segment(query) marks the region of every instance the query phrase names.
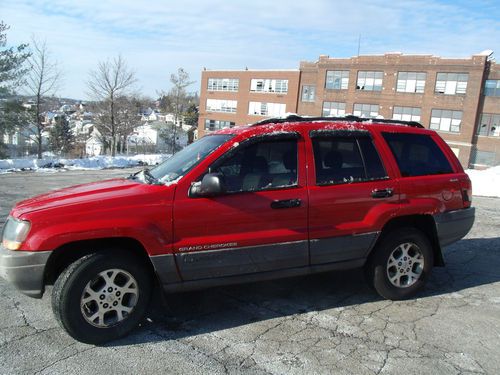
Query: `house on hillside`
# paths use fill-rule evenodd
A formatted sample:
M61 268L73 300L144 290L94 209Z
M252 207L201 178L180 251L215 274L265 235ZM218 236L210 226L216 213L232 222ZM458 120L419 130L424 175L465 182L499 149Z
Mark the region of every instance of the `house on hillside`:
M102 141L101 133L94 127L90 136L85 143L85 149L86 155L91 156L97 156L102 154L104 150L104 145Z

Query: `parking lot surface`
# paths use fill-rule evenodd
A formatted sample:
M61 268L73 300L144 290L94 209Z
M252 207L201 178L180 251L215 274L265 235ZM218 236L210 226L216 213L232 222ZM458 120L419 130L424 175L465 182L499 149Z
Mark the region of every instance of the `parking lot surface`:
M500 367L500 199L474 197L473 204L477 209L475 225L467 237L445 249L446 268L435 268L426 290L413 300L398 302L383 300L364 283L362 272L340 272L218 288L198 292L168 295L163 305L158 293L146 319L137 330L126 338L98 347L75 342L59 327L52 315L49 288L41 300L32 299L21 294L0 279L0 374L140 374L177 373L326 374L499 374ZM108 178L127 175L134 170L66 171L51 173L26 172L0 175L0 227L16 201L56 188Z

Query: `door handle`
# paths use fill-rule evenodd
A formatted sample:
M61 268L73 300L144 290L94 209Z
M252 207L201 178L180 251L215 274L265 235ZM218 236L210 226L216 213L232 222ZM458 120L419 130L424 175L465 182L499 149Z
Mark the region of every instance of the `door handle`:
M271 208L274 209L290 208L299 207L301 204L301 199L290 199L288 200L274 200L271 204Z
M377 189L373 190L371 194L372 198L384 198L393 196L393 188L388 188L384 189Z

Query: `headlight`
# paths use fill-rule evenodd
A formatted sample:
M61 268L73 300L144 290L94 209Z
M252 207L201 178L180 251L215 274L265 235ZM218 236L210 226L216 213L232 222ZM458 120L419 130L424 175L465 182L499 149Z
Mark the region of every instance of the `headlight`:
M25 239L26 239L30 229L30 222L26 221L19 220L9 216L7 220L3 229L2 238L2 244L6 249L13 250L18 250Z

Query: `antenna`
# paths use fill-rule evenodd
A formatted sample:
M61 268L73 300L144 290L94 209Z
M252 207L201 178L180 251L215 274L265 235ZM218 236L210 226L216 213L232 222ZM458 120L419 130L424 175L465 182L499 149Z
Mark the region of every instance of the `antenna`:
M361 34L359 34L358 41L358 48L357 55L359 58L360 52L361 36Z

